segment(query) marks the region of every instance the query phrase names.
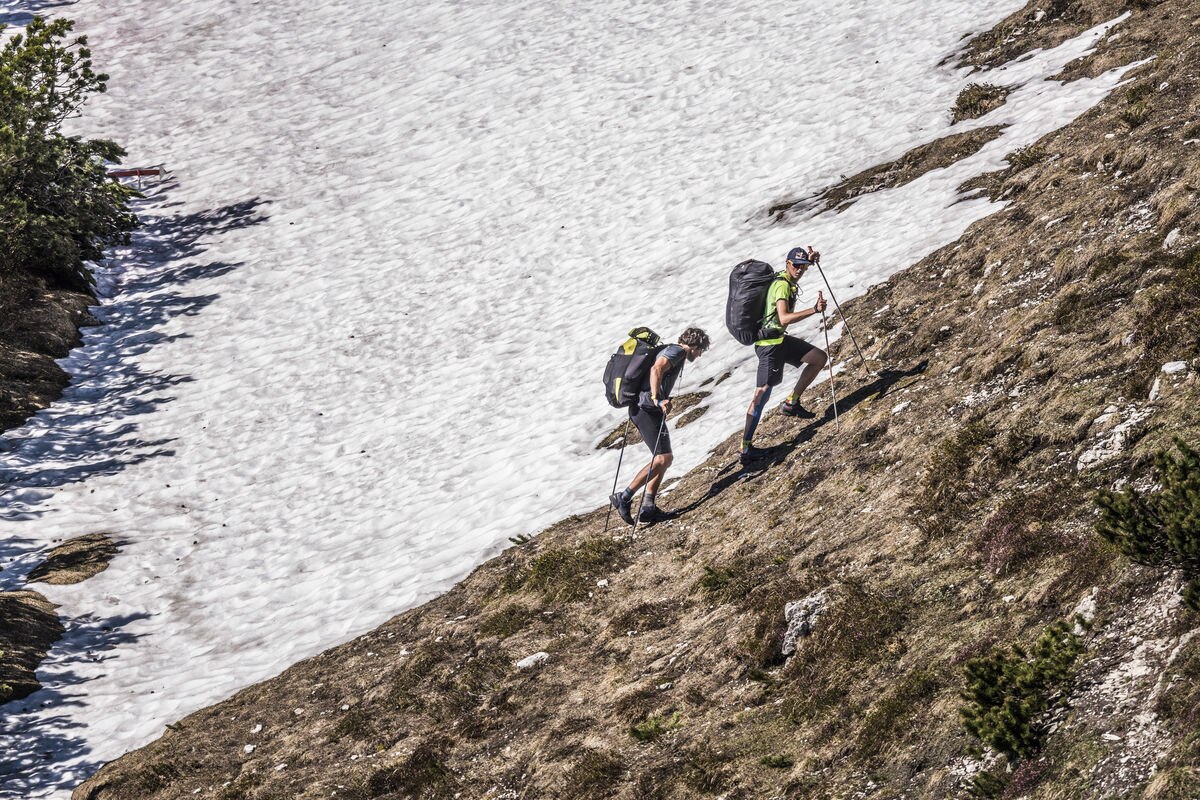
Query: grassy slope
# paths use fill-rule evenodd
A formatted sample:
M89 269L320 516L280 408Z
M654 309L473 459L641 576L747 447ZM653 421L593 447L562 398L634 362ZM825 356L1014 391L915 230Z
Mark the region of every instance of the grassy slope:
M109 765L76 791L75 798L517 797L959 797L972 764L959 715L962 664L997 645L1026 644L1090 596L1097 606L1077 686L1041 756L1019 764L1009 797L1197 796L1200 753L1191 740L1200 675L1200 639L1186 640L1199 621L1178 608L1174 577L1128 564L1091 533L1093 488L1148 474L1147 456L1178 435L1200 442L1200 392L1196 377L1197 315L1200 231L1200 156L1197 10L1185 1L1138 5L1122 34L1072 74L1155 54L1129 85L980 185L1011 205L845 308L878 376L841 378L841 434L828 415L808 425L769 414L762 426L762 443L777 445L769 470L745 475L734 467L735 436L683 480L670 498L683 517L631 536L604 536L604 510L570 518L482 566L447 595L183 720L152 744ZM787 663L779 655L784 604L828 587L831 608ZM1115 14L1112 3L1063 4L1032 33L1006 35L1059 38ZM1127 416L1150 410L1114 460L1080 473L1076 460ZM1191 358L1192 372L1163 382L1157 402L1145 400L1162 362ZM541 667L519 670L513 662L541 650L550 655ZM1097 420L1113 404L1119 416Z

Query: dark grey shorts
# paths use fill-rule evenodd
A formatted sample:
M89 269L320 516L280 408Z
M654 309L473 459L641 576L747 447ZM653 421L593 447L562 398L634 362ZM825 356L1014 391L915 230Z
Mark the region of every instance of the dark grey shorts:
M785 335L781 343L767 346L754 346L759 359L756 386L776 386L782 382L783 369L785 365L799 366L807 354L817 348L813 345L796 337Z
M647 409L639 405L630 406L629 416L653 455L670 454L672 450L669 429L663 424L664 416L661 410L656 408ZM655 447L656 439L659 446Z

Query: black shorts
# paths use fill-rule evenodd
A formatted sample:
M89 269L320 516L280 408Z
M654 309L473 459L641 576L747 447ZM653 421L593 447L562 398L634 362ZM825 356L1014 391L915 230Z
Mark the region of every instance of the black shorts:
M759 359L756 386L776 386L782 382L783 370L784 365L799 366L807 354L817 348L813 345L796 337L785 335L781 343L767 346L754 346Z
M630 407L629 416L653 455L671 454L672 450L669 431L664 423L664 415L661 409L653 408L648 409L636 404ZM657 448L654 446L657 440Z

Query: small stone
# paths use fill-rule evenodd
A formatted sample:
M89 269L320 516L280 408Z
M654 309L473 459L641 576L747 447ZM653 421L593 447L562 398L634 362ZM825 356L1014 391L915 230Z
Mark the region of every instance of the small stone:
M911 401L905 401L895 405L891 411L893 415L901 413L911 405Z
M609 582L608 579L601 579L596 582L597 587L604 588L609 586Z
M257 734L258 733L262 731L263 727L261 724L256 724L252 730L251 733Z
M1108 741L1121 741L1122 737L1116 734L1109 732L1105 732L1107 733L1102 734L1102 738Z
M256 746L252 744L246 744L243 749L244 753L249 754L253 753L256 748Z
M549 653L540 651L515 662L514 666L518 669L526 669L541 665L549 659Z
M1173 362L1168 362L1162 366L1162 372L1168 374L1173 374L1188 370L1188 365L1186 361L1175 361Z

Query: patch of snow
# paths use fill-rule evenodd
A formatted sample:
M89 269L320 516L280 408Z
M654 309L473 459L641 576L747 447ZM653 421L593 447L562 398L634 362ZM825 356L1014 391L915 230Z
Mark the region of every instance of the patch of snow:
M1180 230L1178 227L1171 230L1164 238L1162 243L1163 249L1171 249L1180 236Z

